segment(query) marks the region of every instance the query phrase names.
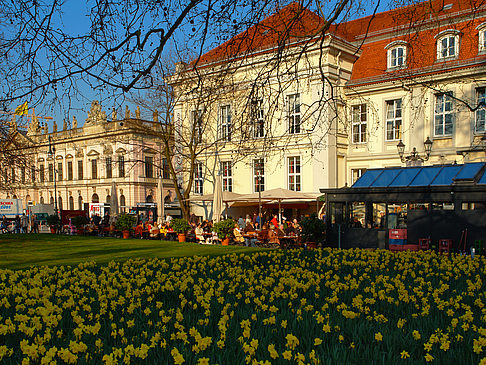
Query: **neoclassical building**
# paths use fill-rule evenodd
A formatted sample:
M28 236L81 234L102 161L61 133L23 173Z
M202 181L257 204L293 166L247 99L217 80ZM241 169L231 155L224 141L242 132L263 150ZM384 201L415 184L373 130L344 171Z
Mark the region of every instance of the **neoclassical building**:
M279 187L315 194L319 189L351 185L366 169L417 164L438 164L485 161L485 153L481 143L485 141L486 7L474 1L433 0L333 25L323 34L324 19L296 3L292 3L221 45L203 55L190 65L179 65L171 82L178 97L174 110L175 123L201 139L201 152L195 157L194 178L191 182L192 195L213 193L215 176L222 175L223 190L246 194ZM211 216L211 210L195 202L193 208L197 215ZM187 85L194 85L196 80L208 87L187 94ZM432 143L430 154L424 150Z
M63 128L59 131L54 120L52 131L48 130L47 124L41 126L37 117L33 115L28 130L19 133L17 138L23 138L25 149L22 156L29 162L10 168L3 167L4 178L9 181L9 191L0 191L0 198L15 198L22 199L24 205L41 203L54 205L56 190L58 209L84 209L86 203L109 203L112 184L116 183L119 205L125 211L139 203L154 202L159 175L164 175L164 194L173 199L172 184L167 172L164 168L163 145L156 137L160 127L156 113L153 121L141 120L138 107L133 116L127 107L124 117L120 118L114 110L109 119L98 101L93 101L84 125L78 128L76 117L72 120L72 129L64 122ZM143 129L152 133L140 133Z

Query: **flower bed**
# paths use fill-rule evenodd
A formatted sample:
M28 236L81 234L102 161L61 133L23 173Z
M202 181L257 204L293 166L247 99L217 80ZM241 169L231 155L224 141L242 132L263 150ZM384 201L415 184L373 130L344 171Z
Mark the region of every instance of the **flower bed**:
M159 260L135 260L103 266L87 263L72 267L41 267L18 271L0 270L0 363L20 363L27 358L32 363L55 361L69 363L141 363L177 364L314 363L378 363L423 362L451 363L460 359L461 364L476 364L486 357L485 259L462 256L438 256L434 253L349 250L281 251L250 254L233 254L216 258L200 257Z

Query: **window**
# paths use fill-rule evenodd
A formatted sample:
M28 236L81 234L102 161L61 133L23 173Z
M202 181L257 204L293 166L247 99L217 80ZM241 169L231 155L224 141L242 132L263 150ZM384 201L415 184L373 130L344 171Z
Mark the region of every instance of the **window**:
M454 116L453 111L453 101L451 93L444 93L435 95L434 125L434 136L445 136L452 135L453 129L453 120Z
M14 183L16 182L15 168L11 168L11 182Z
M21 167L21 183L24 184L25 184L26 173L25 168L26 167Z
M352 127L353 143L365 143L366 141L367 115L366 104L352 106Z
M221 161L222 181L222 190L232 192L232 185L233 187L232 180L232 165L231 161L223 161L222 163Z
M58 175L58 181L62 181L63 179L63 166L62 162L58 162L58 167L57 171Z
M94 159L92 160L91 161L91 178L93 179L97 179L97 161L98 160Z
M162 173L163 179L169 179L170 177L170 173L168 164L167 159L164 158L162 161Z
M83 210L84 206L83 208L83 199L81 195L79 195L78 198L78 208L79 210Z
M366 170L367 169L361 168L357 168L359 169L353 169L351 170L352 174L352 184L353 184L363 175Z
M78 160L77 162L78 168L78 180L82 180L84 179L83 168L83 162L82 160Z
M262 99L251 100L251 120L253 133L253 137L260 138L265 136L264 123L264 117L262 105Z
M201 143L202 139L203 129L202 110L197 110L192 111L191 116L192 120L191 120L194 130L194 141L197 145L197 143Z
M111 157L107 157L105 160L106 166L106 178L112 178L112 159Z
M484 133L486 130L485 126L486 112L486 87L481 87L483 88L477 88L476 91L476 101L478 106L479 106L477 110L476 109L475 128L475 133Z
M151 156L145 156L145 177L148 178L153 178L153 157Z
M48 172L49 182L52 182L54 179L54 165L51 163L49 163L48 168Z
M220 106L220 110L221 136L222 140L229 141L231 140L232 125L231 116L231 107L230 105Z
M289 157L288 160L288 186L289 190L296 191L301 191L301 168L300 157Z
M482 24L482 29L479 30L478 39L479 37L479 52L482 53L486 52L486 24Z
M401 99L392 100L386 101L386 140L389 141L397 140L401 139L402 112L402 103Z
M263 191L265 190L265 186L264 165L264 160L262 159L257 159L253 161L253 165L254 185L254 191L256 192Z
M70 196L68 201L69 203L69 210L74 210L74 198L71 196Z
M203 184L202 163L195 163L194 170L194 193L197 194L203 194Z
M289 134L296 134L301 132L301 126L300 103L300 94L294 94L288 96L288 104L289 126Z
M44 165L40 165L39 168L39 179L41 183L44 183Z
M387 50L387 67L390 69L404 67L406 64L406 46L405 42L401 41L396 41L385 47Z
M459 31L453 30L447 30L440 33L436 36L437 40L437 59L439 60L441 59L454 58L458 56L459 50Z
M118 157L119 178L120 177L125 177L125 162L123 154Z
M32 167L31 170L31 177L32 183L35 183L36 175L35 167Z
M73 165L72 161L68 161L67 164L67 180L72 181L73 179Z

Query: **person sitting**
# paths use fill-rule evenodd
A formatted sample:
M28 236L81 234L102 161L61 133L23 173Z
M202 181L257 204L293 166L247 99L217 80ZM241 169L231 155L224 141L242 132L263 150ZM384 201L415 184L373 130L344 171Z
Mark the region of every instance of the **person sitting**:
M295 228L293 223L291 222L289 222L287 228L285 229L284 230L285 235L288 236L293 236L297 235L297 230Z
M276 229L279 226L278 219L277 215L275 214L272 219L271 222Z
M269 231L267 223L263 224L262 229L258 234L257 238L259 243L260 243L264 244L268 242L269 238Z
M244 238L241 233L240 228L238 223L235 223L234 230L233 229L233 234L235 238L235 242L238 244L240 244L244 242L245 241Z
M195 235L196 239L199 244L203 244L206 243L204 236L204 232L202 228L202 225L199 223L195 229Z
M243 231L248 236L244 237L245 242L245 246L249 247L249 246L253 247L257 247L256 246L257 239L256 236L251 236L255 234L255 229L251 220L249 220L246 225Z

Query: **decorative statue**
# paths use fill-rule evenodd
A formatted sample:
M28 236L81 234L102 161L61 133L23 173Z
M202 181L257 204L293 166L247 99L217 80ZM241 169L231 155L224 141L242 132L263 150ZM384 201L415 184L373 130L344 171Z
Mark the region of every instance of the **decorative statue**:
M75 116L73 116L73 121L72 125L73 123L73 128L77 128L77 120Z
M130 119L130 111L128 106L126 106L125 115L125 119Z
M53 120L53 133L56 133L57 131L57 124L55 120Z
M156 109L153 113L153 120L154 122L158 122L158 112Z
M106 116L106 112L102 111L101 106L97 100L94 100L91 104L91 108L89 112L88 113L88 117L86 120L87 124L94 123L102 122L106 122L107 118Z
M115 108L112 108L112 121L118 120L117 119L117 113Z
M137 106L135 114L136 114L136 119L140 119L140 108L141 107Z
M63 131L66 131L67 129L67 121L65 118L63 121Z

